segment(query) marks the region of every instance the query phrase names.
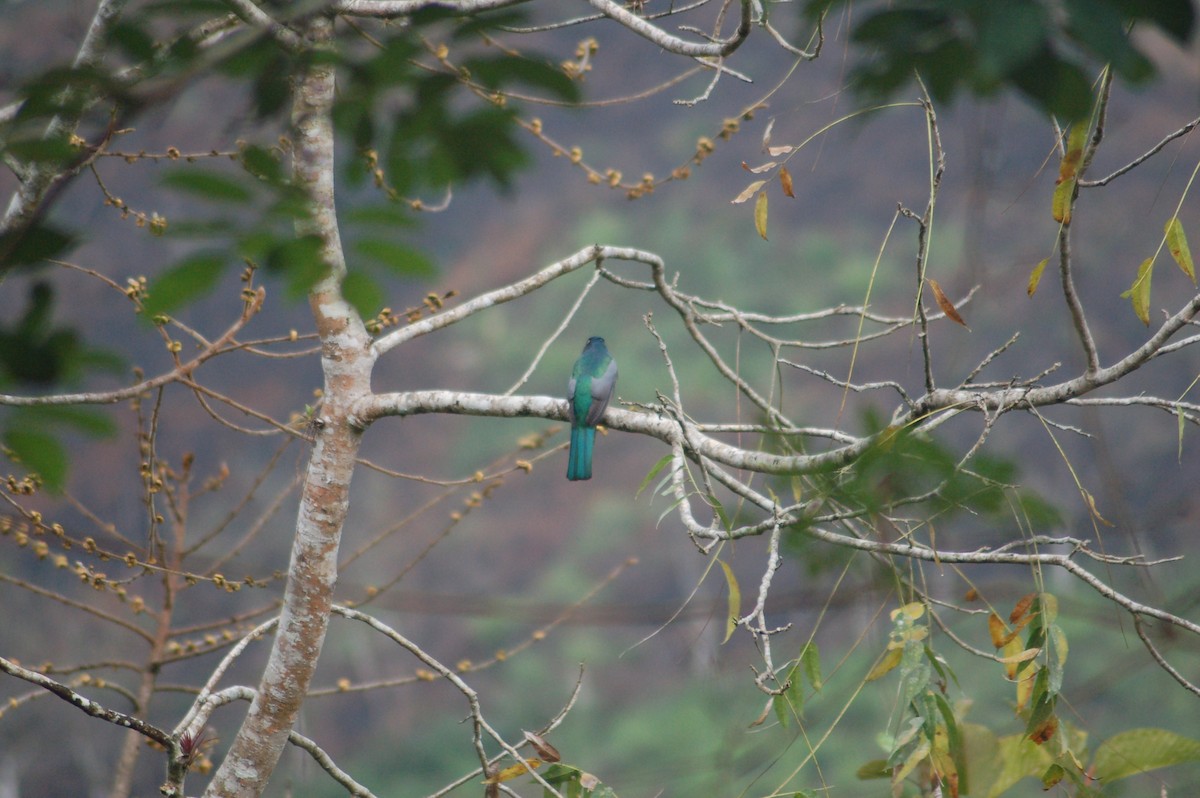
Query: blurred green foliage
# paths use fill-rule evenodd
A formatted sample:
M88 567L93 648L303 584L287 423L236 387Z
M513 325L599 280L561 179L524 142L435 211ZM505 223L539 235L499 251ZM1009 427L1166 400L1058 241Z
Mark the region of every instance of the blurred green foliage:
M1143 84L1156 74L1143 41L1131 36L1131 30L1153 29L1183 44L1194 34L1196 10L1191 0L1068 0L1059 4L1035 0L899 0L855 5L852 38L863 48L864 56L855 67L852 79L860 93L874 98L889 97L919 75L935 101L948 101L961 91L984 96L1009 88L1019 91L1040 109L1070 122L1085 119L1091 111L1091 83L1098 68L1107 65L1124 81ZM808 0L804 12L811 20L850 4L845 0Z

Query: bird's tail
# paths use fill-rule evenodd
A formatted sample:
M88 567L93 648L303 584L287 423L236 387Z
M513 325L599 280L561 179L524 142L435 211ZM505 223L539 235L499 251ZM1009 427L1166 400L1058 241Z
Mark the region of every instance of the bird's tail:
M568 470L567 475L568 480L589 480L592 475L592 460L595 431L595 427L576 426L572 425L571 431Z

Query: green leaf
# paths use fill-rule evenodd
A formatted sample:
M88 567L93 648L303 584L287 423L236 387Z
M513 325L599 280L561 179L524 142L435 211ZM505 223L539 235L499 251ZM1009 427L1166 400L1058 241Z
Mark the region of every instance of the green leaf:
M891 777L891 769L886 759L875 759L867 762L860 766L856 771L856 777L861 780L887 779Z
M48 164L66 164L81 156L82 151L71 144L66 137L45 138L38 137L11 139L4 143L4 151L15 159L24 163L34 162Z
M1050 654L1048 658L1048 666L1050 673L1048 690L1053 694L1060 693L1064 675L1064 668L1069 649L1066 635L1057 623L1049 625L1047 639L1050 649Z
M1151 281L1154 258L1150 257L1143 261L1138 270L1138 274L1131 288L1121 294L1122 298L1129 298L1136 316L1145 325L1149 326L1149 309L1151 293Z
M44 405L21 408L16 419L21 426L48 427L55 425L69 426L94 437L111 437L117 433L118 427L108 414L88 407L64 405Z
M816 643L811 641L806 643L799 656L799 661L803 666L805 674L815 690L820 690L823 685L823 681L821 673L819 651Z
M1071 205L1076 183L1075 178L1068 178L1057 183L1052 196L1052 216L1055 221L1064 224L1069 224L1071 219Z
M358 312L360 316L365 319L373 317L383 306L385 302L385 294L375 280L359 271L352 271L346 274L342 284L342 292L344 297Z
M228 263L224 254L212 250L190 255L151 283L147 297L144 302L145 314L147 318L160 313L169 313L208 293L215 287Z
M659 472L669 464L673 459L673 455L667 454L654 464L650 470L646 475L635 493L635 499L641 494Z
M56 438L45 432L25 426L11 426L4 430L0 438L13 457L26 467L29 473L37 475L51 492L59 493L65 485L68 463L65 450Z
M421 252L411 247L382 239L359 239L353 247L360 254L376 261L398 275L406 277L436 277L437 270L432 261Z
M1186 737L1164 729L1154 728L1137 728L1117 734L1102 743L1096 751L1092 767L1095 776L1101 784L1159 768L1200 760L1200 740Z
M1170 253L1185 275L1196 285L1197 281L1194 264L1183 228L1179 218L1175 215L1165 225L1166 240Z
M199 198L222 203L247 203L253 198L253 194L246 186L242 180L227 174L209 170L183 169L168 173L163 179L163 185L194 195Z
M38 263L58 256L76 242L74 236L66 231L43 224L37 223L30 227L15 229L0 235L0 276L8 269L18 266Z
M729 565L723 560L718 559L727 583L728 591L728 610L726 620L726 629L723 643L728 641L736 628L737 621L740 616L741 594L737 579Z
M790 708L787 700L783 694L773 695L772 702L773 708L778 721L783 728L787 728L789 724L790 712Z
M1036 291L1041 280L1044 270L1048 263L1049 258L1044 258L1036 264L1029 277L1026 288L1027 292L1027 296L1032 297Z
M266 264L268 271L285 276L288 296L294 299L302 297L321 279L327 274L328 270L322 256L323 243L319 236L307 235L299 238L291 238L271 248L267 255Z

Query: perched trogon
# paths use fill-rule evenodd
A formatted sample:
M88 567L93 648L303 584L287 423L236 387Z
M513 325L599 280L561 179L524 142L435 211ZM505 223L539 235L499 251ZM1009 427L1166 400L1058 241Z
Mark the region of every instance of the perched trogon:
M568 387L568 411L571 421L570 449L567 476L568 480L586 480L592 477L592 460L596 425L601 420L612 396L618 375L617 364L608 351L603 338L593 336L588 339L579 358L574 365Z

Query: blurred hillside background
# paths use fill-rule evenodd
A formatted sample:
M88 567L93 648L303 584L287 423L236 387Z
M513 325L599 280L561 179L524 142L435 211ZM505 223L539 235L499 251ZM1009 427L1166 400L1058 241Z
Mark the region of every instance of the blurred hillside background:
M537 729L566 702L584 664L582 695L552 742L624 797L770 795L779 784L842 796L886 795L885 782L857 780L857 767L888 752L881 734L896 706L895 682L861 683L886 641L895 587L882 571L810 542L791 546L768 611L772 623L792 624L789 657L815 632L826 685L807 699L803 724L754 723L766 700L753 684L754 645L739 633L723 645L727 583L686 537L664 499L637 488L664 451L654 440L611 433L599 438L592 482L567 483L564 451L506 476L494 487L429 485L364 469L356 476L344 560L425 505L434 504L344 570L338 596L360 602L416 562L369 607L446 662L485 661L561 618L539 641L472 676L488 713L511 729ZM384 284L393 310L420 306L427 293L472 295L509 282L595 242L656 251L686 290L771 314L862 304L897 204L923 208L930 176L925 121L915 85L896 104L829 126L860 107L844 82L853 52L841 20L830 19L823 55L783 80L794 59L762 38L729 60L752 84L725 77L706 100L707 71L641 99L583 108L519 104L550 136L597 167L664 176L690 159L703 135L716 141L715 152L683 179L634 200L587 177L530 135L523 143L532 161L506 192L480 183L456 189L446 211L421 214L394 235L429 255L437 274ZM932 340L942 361L965 374L1018 330L1021 338L987 370L990 380L1080 364L1080 352L1051 273L1031 299L1025 293L1032 266L1051 255L1057 227L1049 212L1058 161L1053 127L1022 99L1004 94L937 108L947 160L929 271L960 305L970 330L943 322ZM1199 507L1196 433L1161 411L1054 408L1048 418L1091 431L1090 438L1056 429L1062 454L1035 417L1006 416L988 451L1016 465L1019 481L1056 508L1059 532L1094 539L1094 525L1075 485L1085 485L1112 526L1099 528L1106 551L1186 558L1151 569L1105 574L1129 593L1194 618L1200 587L1193 562ZM427 796L473 766L462 698L443 684L422 681L375 692L336 694L339 681L368 682L413 673L413 660L335 621L316 681L335 695L310 700L302 729L380 795ZM194 498L187 523L197 536L215 527L262 481L219 545L196 554L195 570L225 555L261 518L266 525L222 570L265 577L285 567L305 447L246 437L218 425L184 389L168 389L153 447L170 463L194 453L195 485L228 467L221 488ZM1126 353L1146 335L1122 294L1157 243L1200 154L1194 133L1108 188L1084 193L1076 222L1076 268L1103 359ZM1148 658L1127 620L1078 585L1049 574L1072 645L1064 714L1095 740L1140 724L1200 737L1195 703ZM539 296L475 318L439 339L419 338L379 369L375 390L438 388L503 392L519 378L589 278L581 272ZM50 697L0 716L0 798L103 794L120 737ZM682 347L687 336L654 294L637 297L600 283L522 391L559 396L586 336L603 335L620 365L619 399L648 402L671 385L643 316L650 312L668 343ZM548 445L565 443L566 426L537 420L422 416L376 423L362 455L389 470L459 481L500 458L522 456L521 440L555 430ZM37 507L69 529L104 522L137 539L147 528L135 414L123 404L104 411L120 429L115 438L72 437L68 497L41 496ZM38 280L56 287L56 319L153 374L170 364L161 342L114 290L70 271L43 269L0 282L0 319L16 319ZM1094 178L1128 163L1200 110L1200 58L1165 41L1150 43L1161 77L1143 89L1116 88ZM279 131L256 125L240 88L208 78L139 118L111 147L127 153L232 149L238 139L270 143ZM140 640L0 580L0 653L28 663L122 661ZM195 244L186 238L151 236L106 204L94 180L76 179L53 211L86 231L87 241L66 258L118 281L159 272ZM638 95L682 71L648 42L603 25L542 33L535 49L565 60L588 35L600 45L582 85L586 104ZM8 2L0 12L0 93L52 60L69 60L94 10L91 2ZM232 356L207 375L208 384L279 418L302 412L321 383L316 358L268 361ZM880 395L849 395L811 376L784 374L794 418L861 431L868 414L891 415ZM797 145L828 126L789 162L796 198L771 188L768 241L755 232L751 204L730 203L754 177L742 167L764 163L763 132L772 123L772 143ZM108 191L175 224L192 210L160 184L173 163L99 163ZM911 316L916 229L901 222L888 241L869 295L873 311ZM996 663L952 658L976 719L1002 734L1022 730ZM897 379L919 394L922 378L919 342L908 331L860 347L855 380ZM283 585L268 578L266 587L229 595L199 584L176 619L234 617L272 601ZM251 325L255 337L310 330L308 308L267 280L269 311ZM702 364L676 360L696 414L730 407L732 389ZM1116 785L1105 795L1200 794L1200 767L1185 766ZM1156 395L1182 396L1200 371L1194 352L1171 364L1150 364L1131 380ZM937 532L965 547L1011 540L1018 532L1010 519L952 517ZM237 313L235 279L178 315L198 330L218 329ZM335 796L341 792L290 751L273 795ZM1007 607L1029 588L1027 570L992 567L973 576L992 601ZM748 598L761 573L763 540L747 540L726 551ZM0 569L15 579L44 580L48 565L3 542ZM164 666L164 685L202 681L218 653ZM1150 310L1173 309L1192 287L1163 268ZM811 340L854 337L852 315L812 325ZM1196 641L1185 638L1165 651L1194 678L1200 665ZM340 185L342 211L380 202L374 187ZM260 644L228 676L230 683L254 681L266 649ZM976 437L974 424L948 423L940 440L959 451ZM845 375L846 349L814 354L808 365ZM154 795L161 772L144 758L134 794ZM984 618L968 615L957 630L986 649ZM213 717L217 738L232 737L241 709ZM800 16L780 6L774 21L802 40ZM1190 197L1179 216L1196 241L1200 206ZM190 699L165 694L154 711L173 718ZM833 732L794 782L785 781L832 725ZM742 362L748 371L770 361L748 344ZM944 591L961 599L964 585L946 568ZM0 704L27 686L0 679ZM68 591L77 578L65 569L50 583ZM742 120L728 141L717 136L727 118ZM350 253L359 229L346 222L342 233ZM9 173L0 174L0 196L16 187ZM727 330L724 352L732 357L739 338ZM1041 789L1027 779L1011 795ZM960 678L990 667L990 678Z

